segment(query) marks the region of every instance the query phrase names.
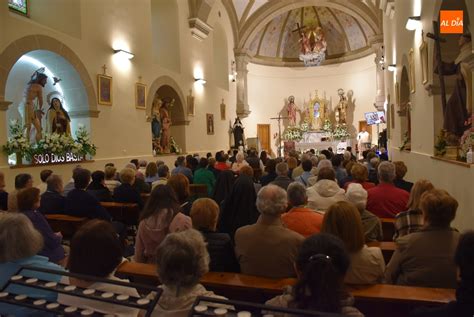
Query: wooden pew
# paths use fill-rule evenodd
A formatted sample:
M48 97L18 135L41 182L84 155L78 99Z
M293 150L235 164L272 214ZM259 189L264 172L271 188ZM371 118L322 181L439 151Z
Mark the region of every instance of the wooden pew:
M447 303L455 298L455 290L405 286L379 284L366 286L348 286L348 290L356 298L356 306L367 316L406 316L412 309L421 305L435 306ZM201 282L205 287L231 299L245 300L255 302L262 302L282 293L285 285L294 285L297 280L292 278L284 279L271 279L235 273L215 272L209 272L202 277ZM127 278L134 282L155 285L159 283L155 265L129 262L123 262L117 270L116 275L123 278Z
M46 214L45 217L50 225L54 232L61 232L65 240L66 239L70 239L79 228L83 224L89 220L87 218L77 217L61 214Z
M194 200L194 199L208 197L207 186L204 184L190 184L189 186L191 199Z
M396 246L395 242L390 242L384 241L380 242L376 241L377 242L370 242L366 244L370 247L379 247L381 250L384 257L385 262L387 265L396 249Z
M107 209L107 210L114 220L122 222L127 225L137 225L138 223L139 215L140 211L138 205L133 203L129 203L107 202L101 202L102 206Z
M383 234L383 241L393 241L393 236L395 232L395 226L394 228L395 219L393 218L380 218L382 226Z

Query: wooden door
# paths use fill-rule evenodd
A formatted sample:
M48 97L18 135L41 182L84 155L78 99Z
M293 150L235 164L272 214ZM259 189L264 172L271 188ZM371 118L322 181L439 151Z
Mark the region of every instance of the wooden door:
M269 155L271 153L270 140L270 124L258 124L257 127L257 136L261 146L261 150L265 150Z

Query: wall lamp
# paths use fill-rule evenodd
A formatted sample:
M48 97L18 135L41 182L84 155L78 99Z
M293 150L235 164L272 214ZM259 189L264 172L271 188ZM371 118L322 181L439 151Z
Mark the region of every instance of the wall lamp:
M132 59L134 56L134 54L130 52L120 49L116 49L118 50L114 50L114 54L115 54L121 58Z
M387 69L389 70L387 71L394 72L396 69L396 64L392 64L388 65Z
M206 84L207 81L205 79L201 78L195 78L195 83L202 85Z
M421 23L421 17L419 16L412 16L408 18L406 25L406 29L412 31L417 29L417 28Z

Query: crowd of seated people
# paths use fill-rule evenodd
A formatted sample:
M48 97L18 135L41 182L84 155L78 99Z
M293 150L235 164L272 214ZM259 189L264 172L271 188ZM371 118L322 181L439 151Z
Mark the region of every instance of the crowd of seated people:
M451 227L458 205L453 197L427 180L419 180L408 190L409 182L404 179L408 169L403 163L380 160L374 152L365 153L365 159L358 162L349 150L340 155L326 149L318 155L309 151L301 156L294 152L284 158L272 158L266 154L259 158L256 151L232 152L233 158L221 151L202 158L190 155L178 157L172 170L162 162L133 161L119 172L109 163L103 171L91 171L79 166L74 168L72 180L65 185L69 187L66 195L61 176L48 169L41 175L42 187L46 184L45 193L33 187L33 177L28 174L18 174L15 179L15 190L7 194L4 175L0 173L0 208L11 212L0 212L0 238L15 241L11 245L0 248L0 282L5 281L13 269L24 263L37 263L41 266L63 269L76 273L115 279L114 272L122 261L156 264L163 293L154 312L156 316L186 316L197 295L221 297L205 289L198 281L207 272L233 272L269 278L297 277L297 283L283 294L266 303L277 306L331 312L352 316L364 316L354 306L354 299L343 285L375 284L382 283L428 287L457 288L456 301L443 308L418 310L413 316L449 316L473 311L473 232L463 234ZM106 201L113 201L139 204L140 213L133 254L126 260L122 241L123 225L117 224L101 203ZM60 213L93 219L83 224L70 241L70 250L63 246L61 233L53 232L43 214ZM138 311L61 295L58 302L120 316L137 316ZM382 218L393 218L395 250L390 260L385 260L380 248L366 245L383 239ZM75 285L137 296L137 290L125 287L115 289L109 285L71 278L65 282ZM208 198L193 199L190 184L205 186ZM0 309L15 312L16 307L0 305ZM53 295L37 291L30 295L38 297ZM145 204L142 194L152 187ZM25 234L30 236L28 243L20 241Z

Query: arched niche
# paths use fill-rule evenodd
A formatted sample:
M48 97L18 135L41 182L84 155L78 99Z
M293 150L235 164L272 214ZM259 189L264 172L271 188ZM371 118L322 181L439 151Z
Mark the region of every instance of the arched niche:
M88 117L98 117L99 113L97 106L97 100L93 82L90 77L84 65L77 55L67 46L63 43L51 37L43 35L29 35L15 41L8 45L0 55L0 101L7 100L6 96L7 80L12 69L21 57L29 54L46 60L47 66L54 68L63 65L69 65L70 72L73 79L62 82L66 90L70 89L73 95L72 91L77 89L76 83L81 82L84 93L81 104L71 110L71 117L87 118ZM59 64L53 65L54 61Z
M410 88L408 72L406 66L403 66L401 74L400 83L400 108L398 112L400 117L400 131L401 142L403 145L405 138L409 141L405 145L404 150L411 150L411 113L410 92Z
M228 91L229 89L229 66L228 51L227 36L225 32L223 27L218 23L214 26L213 35L213 65L214 79L217 86Z
M152 39L152 46L153 60L156 64L179 73L181 69L180 54L180 38L178 6L176 0L151 0L151 19L152 27L151 31Z
M51 98L49 93L58 93L61 97L63 106L69 114L71 118L71 130L74 135L79 123L84 125L89 129L90 125L89 118L86 114L89 112L88 107L88 98L86 89L78 73L73 66L63 57L53 52L46 50L35 50L27 53L19 58L10 70L6 81L5 98L12 102L7 112L7 119L17 119L24 123L24 95L27 84L33 73L40 68L45 68L45 73L48 77L47 83L43 89L43 110L45 114L42 120L42 127L45 132L49 132L46 115L50 105ZM55 84L54 78L59 79Z
M162 76L155 80L150 87L147 102L146 112L147 114L147 121L151 121L151 114L153 102L156 92L161 99L175 99L174 105L170 110L170 114L172 123L170 131L171 131L171 135L184 152L186 151L186 147L185 126L189 124L187 120L186 111L187 107L185 102L186 100L178 84L169 76Z

